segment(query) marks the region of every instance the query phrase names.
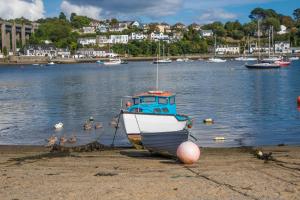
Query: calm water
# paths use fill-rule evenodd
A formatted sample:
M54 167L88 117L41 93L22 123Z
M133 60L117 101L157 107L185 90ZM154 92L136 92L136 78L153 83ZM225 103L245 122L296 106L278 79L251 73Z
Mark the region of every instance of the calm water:
M148 62L132 62L127 65L107 67L96 64L59 65L46 67L29 66L5 66L0 68L0 144L45 144L45 139L52 134L61 135L77 135L79 143L86 143L96 139L105 144L110 144L114 131L109 125L110 119L119 112L121 97L151 89L155 86L156 66ZM300 111L297 110L296 99L300 94L300 62L296 61L288 68L268 70L249 70L244 67L243 63L231 61L224 64L212 64L199 61L189 63L174 63L167 65L161 65L159 69L160 88L177 92L178 112L191 115L195 120L192 132L199 139L198 144L202 146L226 146L284 144L300 144ZM86 132L82 131L82 124L91 116L103 123L105 128L96 131ZM117 134L117 145L129 145L125 135ZM64 122L64 129L58 132L53 131L53 125L60 121ZM213 118L216 123L210 126L201 123L204 118ZM217 143L212 140L217 136L224 136L227 140L221 143Z

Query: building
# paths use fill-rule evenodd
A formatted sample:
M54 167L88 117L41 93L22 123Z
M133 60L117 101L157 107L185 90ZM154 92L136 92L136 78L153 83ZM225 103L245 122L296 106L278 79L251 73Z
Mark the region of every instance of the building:
M169 32L171 31L171 28L169 24L165 23L160 23L162 24L157 24L156 27L158 31L162 33Z
M96 39L96 44L97 42L98 46L102 47L108 45L106 44L111 44L111 40L106 36L102 35L98 35Z
M186 29L186 25L185 25L181 23L177 23L171 28L177 30L182 30Z
M131 33L130 39L133 40L140 40L138 41L143 40L147 39L147 35L146 35L142 33L138 33L132 32L134 33Z
M291 47L289 42L275 42L275 52L278 53L291 53Z
M183 33L181 32L173 32L173 33L170 39L171 39L172 43L173 42L179 41L183 39Z
M287 27L283 25L280 25L280 31L277 32L277 34L281 35L289 33L288 32Z
M95 27L91 26L87 27L83 27L82 29L84 34L95 34L96 32L96 31Z
M110 35L110 42L113 44L127 44L129 39L129 36L127 35Z
M199 24L194 23L189 26L194 30L199 31L200 31L201 27Z
M97 29L100 33L104 33L108 32L109 28L108 26L104 24L100 24L97 28Z
M128 29L128 24L124 22L119 22L118 24L114 25L112 25L109 29L110 32L121 32L127 29Z
M221 55L226 54L239 54L240 52L240 48L238 47L222 46L218 46L216 49L216 53Z
M169 39L170 39L168 35L165 35L161 32L152 32L150 35L150 39L155 41L164 40L165 41L169 41Z
M81 44L82 46L91 45L96 45L96 38L79 38L78 40L78 44Z
M212 37L214 34L212 30L200 30L200 36L203 37Z
M105 51L97 49L89 48L81 48L76 51L75 59L76 58L92 58L101 57L105 57L107 56Z
M57 55L57 48L53 45L49 44L51 45L43 44L45 45L29 45L25 46L24 51L24 55L29 56L33 56L50 57L56 57Z
M57 49L57 57L64 58L70 58L71 57L71 53L68 48L65 49L61 48L59 49Z

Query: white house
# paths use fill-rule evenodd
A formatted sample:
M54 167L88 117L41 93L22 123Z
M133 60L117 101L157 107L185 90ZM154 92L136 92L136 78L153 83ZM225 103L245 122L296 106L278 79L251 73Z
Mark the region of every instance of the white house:
M280 31L277 32L277 34L282 35L288 33L287 27L283 25L280 25Z
M80 44L84 46L89 45L96 45L96 38L79 38L78 40L78 44Z
M128 43L128 39L129 39L128 35L110 35L110 42L113 44L126 44Z
M138 33L132 32L134 33L131 33L130 39L133 40L142 40L147 39L147 35L146 35L142 33Z
M107 55L105 51L91 48L81 48L76 51L76 56L74 57L79 58L89 58L102 57L106 57Z
M29 46L25 46L24 51L24 55L29 56L40 56L45 57L47 56L52 57L56 57L57 55L57 50L55 46L53 45L27 45Z
M213 35L213 31L211 30L200 30L200 36L203 37L212 37Z
M135 27L140 27L142 25L137 21L132 21L130 24L130 26Z
M121 23L121 22L117 24L110 27L109 30L111 32L121 32L127 29L128 29L128 24L126 23Z
M98 35L97 38L97 42L98 46L101 46L99 47L104 46L108 44L111 44L111 39L110 39L106 36L102 35Z
M239 47L222 46L221 46L218 46L216 49L216 53L219 54L239 54L240 50L239 52Z
M170 39L168 35L165 35L161 32L157 33L159 32L152 32L150 35L150 39L155 41L162 40L169 40Z
M291 47L289 42L275 42L275 52L278 53L290 53L291 51Z
M83 33L86 34L92 34L96 33L95 27L91 26L87 27L83 27L82 30L83 28Z
M97 28L98 31L102 33L104 33L108 32L108 26L104 24L100 24Z
M71 53L68 48L64 49L60 48L61 49L57 49L57 56L63 58L70 58L71 57Z

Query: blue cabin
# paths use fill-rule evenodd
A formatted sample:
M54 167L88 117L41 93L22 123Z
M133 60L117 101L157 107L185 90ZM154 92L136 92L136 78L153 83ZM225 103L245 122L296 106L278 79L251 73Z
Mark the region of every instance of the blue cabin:
M148 114L177 115L176 108L175 94L170 93L172 92L164 91L148 91L150 92L143 93L132 97L132 105L128 106L127 111L130 112L143 113Z

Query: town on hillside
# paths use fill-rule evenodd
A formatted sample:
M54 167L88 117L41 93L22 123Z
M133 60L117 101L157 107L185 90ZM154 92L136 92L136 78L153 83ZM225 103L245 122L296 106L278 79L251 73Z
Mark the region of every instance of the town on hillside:
M129 57L148 56L150 57L158 54L158 42L162 45L165 54L171 56L185 56L198 54L203 54L215 52L220 55L237 55L245 53L252 54L259 51L267 53L270 51L269 42L271 36L271 49L276 53L290 54L300 52L300 8L294 10L293 16L285 16L271 9L254 8L249 15L249 22L242 24L238 21L230 21L225 23L215 22L208 24L200 24L194 23L187 25L180 23L173 24L163 23L142 23L138 21L122 21L114 18L103 20L92 19L85 16L80 16L73 12L69 19L62 11L58 17L42 19L33 22L23 18L4 20L0 19L1 34L0 41L0 59L4 59L10 56L45 57L52 58L73 58L77 59L86 58L95 58L120 56ZM261 46L258 48L257 36L261 36ZM258 32L257 21L261 22L260 32Z

